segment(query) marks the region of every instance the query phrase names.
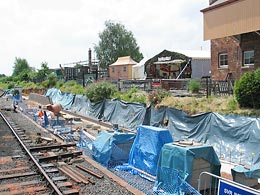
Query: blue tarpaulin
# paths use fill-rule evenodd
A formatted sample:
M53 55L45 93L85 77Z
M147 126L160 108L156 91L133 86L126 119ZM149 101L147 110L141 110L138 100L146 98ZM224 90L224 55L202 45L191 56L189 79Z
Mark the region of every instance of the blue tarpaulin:
M107 166L126 163L128 161L130 149L131 149L135 136L135 134L130 134L115 132L117 133L111 133L107 131L103 130L105 131L101 131L93 142L92 151L92 155L93 159L94 159L101 164L107 167Z
M155 176L156 174L157 164L159 157L159 156L161 149L165 143L168 143L173 141L173 139L169 131L169 130L156 127L141 125L143 126L139 126L137 133L136 138L131 149L128 163L129 165L139 169L148 173Z
M106 100L96 103L91 103L84 95L77 100L77 103L71 105L72 99L70 98L60 98L64 101L64 105L68 104L75 113L94 117L105 120L112 123L117 123L119 126L136 131L139 125L143 125L154 126L169 129L175 140L181 140L184 136L202 143L205 143L213 145L216 152L222 158L229 161L240 163L240 162L249 164L249 160L251 165L260 166L260 151L255 146L260 143L260 118L236 115L223 115L211 112L194 115L191 116L180 110L172 108L161 107L156 109L153 107L146 108L143 104L128 103L117 100ZM46 94L47 95L56 101L63 102L58 100L61 95L60 91L56 89L49 89ZM255 154L252 160L251 154L253 153ZM229 159L231 155L233 159Z
M183 147L175 145L172 143L168 143L163 146L158 163L157 178L157 182L163 182L161 183L167 182L168 178L162 173L160 168L158 167L164 167L169 168L175 170L179 170L181 174L182 178L189 182L192 177L193 165L195 159L197 159L201 158L205 160L210 163L211 170L211 174L212 173L216 175L220 175L220 169L221 165L217 155L214 150L212 146L207 145L197 146L189 146Z
M143 123L144 117L146 112L146 108L144 104L136 103L128 103L123 101L117 100L106 100L104 110L104 119L114 124L119 124L119 125L131 130L135 130L136 132L136 128Z
M231 169L232 176L234 181L236 180L236 175L237 173L241 173L245 175L248 178L260 178L260 168L256 166L250 166L250 168L246 168L242 166L238 166Z
M51 97L53 103L55 104L57 103L61 104L62 108L66 110L70 109L72 104L74 100L75 95L68 93L62 93L60 90L53 88L51 89L50 89L46 92L45 96Z
M95 103L91 102L86 96L80 95L76 95L74 99L74 101L71 107L70 111L74 112L81 115L86 116L93 118L100 119L102 118L102 115L104 107L104 101L100 101Z

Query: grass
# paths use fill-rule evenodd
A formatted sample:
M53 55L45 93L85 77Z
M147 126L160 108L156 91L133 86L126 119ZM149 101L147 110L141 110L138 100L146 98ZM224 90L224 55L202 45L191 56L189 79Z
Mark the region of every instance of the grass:
M208 98L204 97L200 98L192 97L167 97L163 99L161 103L156 105L156 109L157 108L161 106L164 106L177 109L182 110L188 114L191 115L203 113L208 112L215 112L221 114L234 114L248 116L260 116L260 109L246 109L240 108L233 96L218 97L214 97L212 96Z

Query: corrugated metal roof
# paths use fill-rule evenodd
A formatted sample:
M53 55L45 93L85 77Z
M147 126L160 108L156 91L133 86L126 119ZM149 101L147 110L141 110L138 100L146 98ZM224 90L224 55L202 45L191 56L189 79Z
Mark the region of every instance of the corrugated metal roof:
M133 65L137 64L137 62L133 60L130 56L125 56L123 57L119 57L116 62L110 65L111 66L126 65Z

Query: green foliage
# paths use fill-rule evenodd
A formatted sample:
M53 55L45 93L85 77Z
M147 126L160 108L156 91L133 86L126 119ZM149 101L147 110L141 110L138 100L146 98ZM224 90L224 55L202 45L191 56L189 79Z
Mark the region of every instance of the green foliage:
M56 83L55 88L62 88L63 84L64 86L64 81L62 80L58 80Z
M163 98L171 96L169 95L171 94L167 91L163 89L157 89L157 90L149 92L148 96L148 100L152 105L156 105L162 102Z
M86 96L93 102L101 101L101 100L105 99L109 99L113 96L116 91L116 87L112 84L109 82L97 82L99 83L95 83L88 85L88 86L86 90Z
M70 80L72 81L68 81L62 84L63 83L59 82L60 85L62 85L59 89L63 92L67 92L73 94L84 94L85 92L85 91L82 85L73 80L74 81ZM56 85L57 87L57 82Z
M106 21L105 24L105 30L101 33L99 35L100 40L98 44L94 48L97 56L100 62L100 66L103 68L107 68L108 66L116 61L118 57L127 56L131 56L135 61L139 62L143 57L139 50L139 46L138 46L134 37L131 31L127 31L123 25L119 23L114 23L110 21Z
M24 82L20 82L19 85L20 87L21 85L23 89L40 89L45 88L39 83L37 84L33 82L29 82L23 81Z
M48 76L49 88L51 88L55 86L57 82L57 75L55 73L52 73L48 74Z
M17 58L16 56L15 60L13 70L14 68L12 76L13 74L13 76L17 76L21 74L25 74L31 71L32 70L27 61L25 60L27 59Z
M14 82L10 82L10 84L9 82L7 88L10 89L14 88L15 84Z
M37 82L41 82L45 80L50 76L48 76L50 73L50 69L49 71L48 63L46 62L42 62L41 67L41 69L39 69L36 75L36 78Z
M125 93L121 93L117 91L116 94L115 92L113 98L123 100L127 102L133 102L142 103L146 104L147 102L147 94L134 87L132 88L126 92Z
M195 93L199 92L200 88L201 90L201 86L200 82L199 82L195 80L191 80L188 82L188 86L186 87L188 87L188 91L192 92L190 93Z
M232 98L233 99L228 99L226 110L228 110L231 114L232 112L233 111L238 109L238 101L237 103L236 99Z
M259 99L260 95L260 69L258 69L254 72L250 72L246 73L235 83L234 90L235 97L241 108L250 108L259 109L260 107L260 103Z

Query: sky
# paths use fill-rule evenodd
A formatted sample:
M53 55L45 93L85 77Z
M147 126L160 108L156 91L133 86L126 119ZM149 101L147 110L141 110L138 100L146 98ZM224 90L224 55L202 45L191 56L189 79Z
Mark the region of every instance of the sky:
M11 75L14 67L15 57L19 58L26 59L29 65L37 70L41 68L41 63L46 62L48 63L49 68L59 68L59 64L64 64L87 60L89 47L93 51L92 55L95 56L93 47L99 43L99 35L105 28L105 21L109 20L115 23L120 23L125 26L126 30L131 31L140 48L140 52L148 59L159 53L165 49L172 51L179 50L210 50L209 41L203 41L203 15L200 11L208 6L208 0L104 0L0 0L0 74Z

